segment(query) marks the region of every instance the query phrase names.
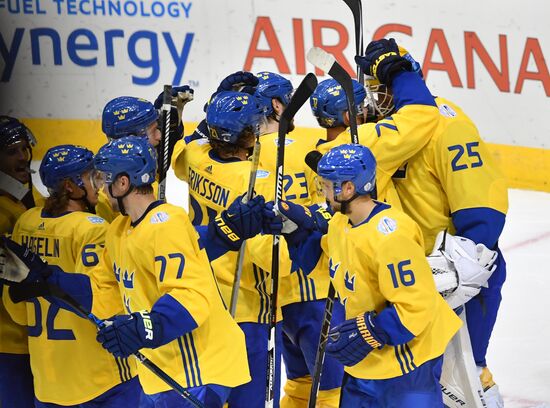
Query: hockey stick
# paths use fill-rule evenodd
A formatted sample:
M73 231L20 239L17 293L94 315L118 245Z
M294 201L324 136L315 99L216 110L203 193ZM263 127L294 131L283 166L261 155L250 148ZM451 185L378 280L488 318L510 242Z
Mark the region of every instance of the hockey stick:
M160 157L159 164L160 162L160 167L158 170L159 176L158 199L161 200L166 200L166 179L169 166L169 156L170 134L171 107L172 97L171 93L172 89L171 85L164 85L163 98L163 103L161 109L161 131L162 137L158 152Z
M237 264L234 280L233 284L229 310L232 317L235 317L236 313L236 308L241 279L246 241L243 241L238 253ZM254 146L252 157L252 163L247 193L243 202L247 202L252 199L253 195L259 161L261 145L259 141L259 137L257 137Z
M275 209L282 199L284 166L285 140L291 121L301 106L305 104L317 86L317 79L314 74L310 73L305 76L296 90L290 101L284 110L279 120L276 166ZM274 390L276 370L275 363L275 338L277 314L277 305L279 270L279 259L280 235L273 235L271 279L271 287L268 344L268 358L266 392L266 408L272 408L274 401Z
M352 80L350 76L338 63L332 55L319 48L314 47L308 52L307 57L308 61L326 72L332 77L341 85L345 92L348 106L351 139L352 143L358 144L358 132L354 114L355 110L355 104ZM308 406L308 408L314 408L316 405L317 397L319 390L323 365L325 356L325 352L336 293L335 289L331 281L330 282L326 300L324 314L316 356Z
M362 56L364 52L363 35L363 26L362 9L362 5L361 0L343 0L350 9L353 15L354 22L355 36L356 55ZM362 71L358 65L357 70L357 74L358 82L362 85L364 85L364 75Z
M99 329L105 327L108 322L103 321L93 314L89 312L76 300L62 289L55 285L43 283L37 284L28 284L23 291L18 291L16 286L10 286L10 296L15 303L32 298L42 296L52 296L62 301L75 310L79 314L93 323ZM141 363L196 408L206 408L205 405L192 394L184 388L164 371L141 353L138 351L132 355Z

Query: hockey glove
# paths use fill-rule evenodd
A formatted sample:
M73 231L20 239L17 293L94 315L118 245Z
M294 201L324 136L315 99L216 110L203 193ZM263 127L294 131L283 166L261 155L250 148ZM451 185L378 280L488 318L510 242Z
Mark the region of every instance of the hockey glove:
M479 293L482 286L487 288L487 282L496 268L495 262L499 253L490 250L482 244L476 244L469 239L462 237L449 235L445 230L437 235L433 251L428 257L428 261L432 269L437 288L450 306L454 309L464 304Z
M370 75L374 77L387 86L391 86L393 79L399 72L406 71L412 71L412 65L410 61L404 57L400 56L399 49L394 39L382 39L370 42L365 51L365 56L356 56L355 60L365 74Z
M277 209L274 207L272 202L266 204L266 211L273 211L281 216L282 222L282 227L280 231L284 236L289 246L297 246L302 242L314 231L318 231L323 234L327 232L328 228L328 222L333 217L324 207L317 205L306 207L287 201L281 201Z
M187 85L182 85L184 86L172 87L171 93L172 97L177 97L179 93L180 94L185 94L189 93L194 96L194 90L190 87ZM163 101L163 92L161 92L155 100L154 105L155 109L159 109L162 107ZM174 111L171 112L174 113Z
M231 91L244 92L249 94L254 95L259 80L253 73L245 71L238 71L234 73L229 75L221 81L216 91L210 97L210 101L216 95L220 92L225 91ZM203 106L203 111L206 113L209 102L208 102Z
M245 92L251 94L255 94L255 88L258 84L259 80L253 73L245 71L238 71L232 74L231 74L224 78L218 87L216 93L223 91L232 91Z
M99 331L96 338L99 343L107 350L116 357L126 358L143 348L155 348L162 345L162 326L159 319L154 312L149 312L145 310L126 315L115 316L108 320L104 321L104 325Z
M376 312L368 312L353 319L347 320L330 330L326 352L329 355L335 358L346 366L353 366L366 358L369 353L375 349L381 349L387 342L388 336L384 331L376 326L374 320Z
M6 237L2 237L0 247L0 279L7 284L44 282L52 273L51 267L37 255L27 248Z
M253 237L261 232L263 221L263 210L265 202L263 196L258 195L246 203L243 203L244 196L239 197L225 210L216 217L208 226L208 238L216 241L225 247L231 250L238 250L243 240Z

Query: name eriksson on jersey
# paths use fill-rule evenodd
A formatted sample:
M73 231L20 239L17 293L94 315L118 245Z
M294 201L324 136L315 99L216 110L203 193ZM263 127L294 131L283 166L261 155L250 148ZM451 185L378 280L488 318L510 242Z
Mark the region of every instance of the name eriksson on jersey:
M230 191L224 188L198 173L191 168L189 168L189 188L206 199L212 201L213 203L223 207L227 207Z

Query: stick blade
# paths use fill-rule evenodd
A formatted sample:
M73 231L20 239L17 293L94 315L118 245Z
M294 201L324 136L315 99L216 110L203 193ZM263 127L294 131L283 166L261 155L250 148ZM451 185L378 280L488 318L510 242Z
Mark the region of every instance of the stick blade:
M318 68L327 73L329 72L333 65L336 61L335 57L321 48L317 47L312 47L308 52L306 57L308 61Z

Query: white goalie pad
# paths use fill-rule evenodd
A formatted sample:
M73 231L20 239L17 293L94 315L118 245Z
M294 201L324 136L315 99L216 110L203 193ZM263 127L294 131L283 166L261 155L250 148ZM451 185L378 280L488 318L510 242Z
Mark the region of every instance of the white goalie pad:
M437 289L453 309L459 307L478 294L482 287L487 287L487 282L496 268L495 262L498 255L496 251L489 250L482 244L476 244L467 238L449 235L445 230L437 235L433 251L427 258L432 270Z

